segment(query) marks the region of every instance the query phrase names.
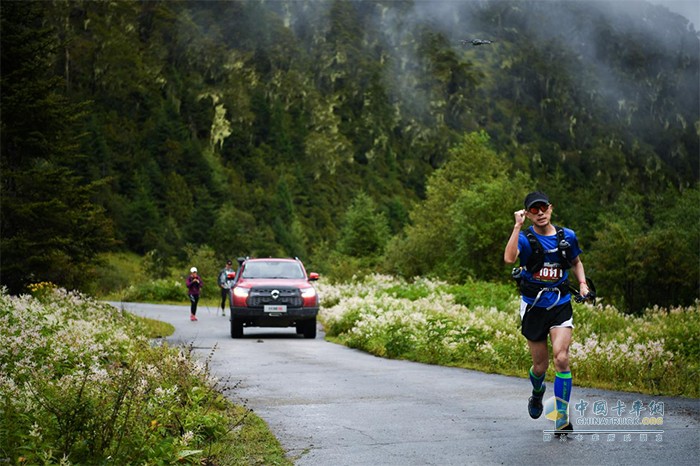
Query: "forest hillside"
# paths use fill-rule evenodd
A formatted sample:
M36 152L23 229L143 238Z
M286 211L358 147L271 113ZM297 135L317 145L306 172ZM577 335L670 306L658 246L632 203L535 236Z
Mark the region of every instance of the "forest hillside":
M700 297L700 142L700 37L687 19L646 2L544 1L184 1L60 1L2 2L1 14L1 283L12 293L23 292L28 284L46 280L70 288L86 288L102 251L131 251L168 264L184 263L201 248L210 248L215 257L297 255L317 271L341 279L361 271L376 270L407 276L434 276L453 281L510 279L501 254L525 193L543 189L554 202L554 221L577 231L587 270L609 298L634 313L650 305L690 304Z

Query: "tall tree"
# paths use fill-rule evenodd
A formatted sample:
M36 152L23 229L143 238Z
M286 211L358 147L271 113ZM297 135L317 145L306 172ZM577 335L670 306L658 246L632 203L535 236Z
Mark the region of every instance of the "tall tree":
M338 248L340 252L347 255L357 257L368 257L381 255L389 238L389 223L383 212L379 212L375 203L366 193L360 192L355 198L345 214L343 228L342 226Z
M97 252L105 250L112 241L111 228L101 209L90 201L97 185L85 183L69 169L81 157L77 149L84 106L69 101L61 92L63 80L53 73L52 60L58 44L54 31L43 27L42 4L35 2L9 2L0 9L2 33L0 51L2 75L0 79L0 100L2 108L0 140L1 201L0 212L0 233L2 240L0 248L0 282L14 293L22 292L28 283L46 280L71 288L81 286Z
M433 173L427 184L427 198L412 211L411 216L412 224L405 229L405 237L393 241L389 249L388 258L391 268L407 276L413 276L433 273L446 277L455 278L471 272L460 270L459 264L465 264L465 260L455 260L459 251L469 247L471 230L462 226L458 228L463 222L486 222L478 216L493 215L490 209L499 202L490 200L477 206L468 194L474 194L507 175L507 165L490 147L489 137L483 132L466 134L457 146L450 151L450 160L440 169ZM455 213L460 214L472 208L478 214L474 217L455 217ZM506 202L510 197L510 191L497 199ZM499 219L489 231L494 231L500 223ZM467 259L466 264L474 264Z

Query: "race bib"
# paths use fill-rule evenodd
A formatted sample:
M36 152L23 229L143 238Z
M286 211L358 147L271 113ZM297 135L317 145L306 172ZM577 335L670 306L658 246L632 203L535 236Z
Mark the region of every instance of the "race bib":
M559 264L555 263L545 263L541 269L533 275L533 279L538 281L550 283L554 283L562 279L564 275L564 271Z

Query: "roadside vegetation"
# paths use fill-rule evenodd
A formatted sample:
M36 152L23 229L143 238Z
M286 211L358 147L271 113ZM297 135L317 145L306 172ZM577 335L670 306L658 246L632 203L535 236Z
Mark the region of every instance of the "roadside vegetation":
M323 306L320 316L329 340L384 357L410 360L433 364L461 367L494 373L524 377L531 364L525 339L519 333L518 299L513 285L498 285L480 282L470 282L457 286L438 281L419 279L409 282L394 277L374 274L344 283L319 285ZM661 395L700 397L698 378L700 372L700 301L689 307L651 308L636 316L626 315L603 301L595 305L574 303L575 332L570 354L577 385ZM547 377L554 378L550 370Z
M187 464L210 465L248 464L289 465L283 450L264 422L244 406L232 404L224 395L235 388L229 380L218 380L209 373L208 361L193 357L189 348L172 348L165 344L153 344L151 338L173 332L167 324L142 319L77 293L67 292L47 282L31 286L32 295L10 296L4 289L0 295L0 333L3 343L0 348L0 462L11 464Z

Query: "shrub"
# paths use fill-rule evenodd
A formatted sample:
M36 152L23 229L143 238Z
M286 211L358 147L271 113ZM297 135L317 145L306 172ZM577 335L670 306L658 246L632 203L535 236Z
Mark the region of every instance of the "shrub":
M516 309L519 305L514 300L517 290L514 282L510 283L480 282L482 281L469 280L465 284L459 285L452 285L446 286L445 290L454 296L455 302L469 308L473 308L478 306L493 307L502 310Z
M131 285L120 293L120 300L130 302L166 302L171 301L179 302L187 299L187 289L184 281L179 281L171 279L159 279L145 281L137 284Z
M52 288L52 292L44 294L41 301L28 295L17 297L7 295L5 289L0 295L0 399L0 461L17 464L251 464L253 460L267 464L287 464L276 441L267 437L264 445L249 448L257 442L243 440L252 428L257 435L266 430L247 421L251 415L248 410L230 405L220 392L219 382L209 376L208 361L195 360L189 348L172 349L164 345L155 346L139 334L136 318L113 307L61 289Z
M111 253L106 253L99 256L99 265L95 267L91 274L94 278L93 282L83 290L102 297L111 295L117 293L131 285L140 282L145 278L142 271L142 260L138 255L131 253L124 253L115 252Z

